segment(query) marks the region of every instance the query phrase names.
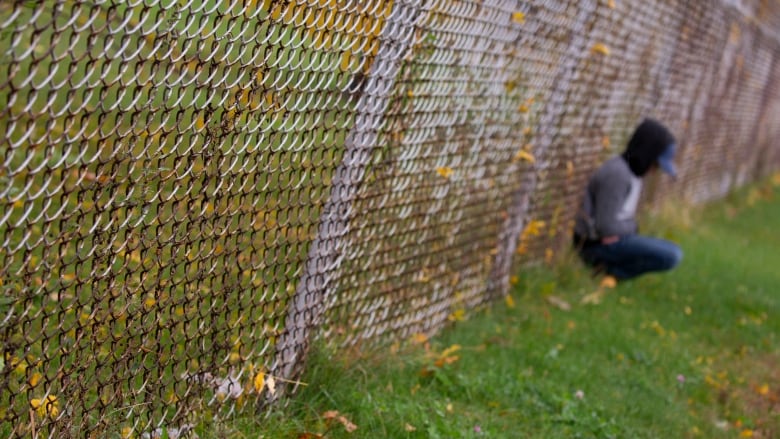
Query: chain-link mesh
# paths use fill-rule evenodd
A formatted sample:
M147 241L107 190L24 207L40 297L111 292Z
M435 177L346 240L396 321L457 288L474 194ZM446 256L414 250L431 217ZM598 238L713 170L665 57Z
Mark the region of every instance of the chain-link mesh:
M767 1L436 1L386 0L70 1L0 1L0 92L4 105L0 113L0 435L48 437L181 437L205 421L257 406L293 386L314 338L350 345L428 335L477 306L505 294L513 266L552 258L566 243L583 181L599 162L620 150L641 116L654 116L667 123L680 140L680 181L652 180L647 195L651 202L672 196L692 203L712 198L780 167L780 42L780 4Z

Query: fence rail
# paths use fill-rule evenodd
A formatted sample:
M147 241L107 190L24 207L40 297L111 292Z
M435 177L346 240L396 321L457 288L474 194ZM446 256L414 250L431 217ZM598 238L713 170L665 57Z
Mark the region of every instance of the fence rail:
M723 0L710 2L591 0L510 1L358 0L92 1L0 2L0 183L0 434L13 437L181 437L213 419L257 409L294 388L313 340L348 346L427 336L473 309L507 293L510 275L524 264L552 258L567 244L573 215L584 179L603 159L621 150L635 124L646 115L663 120L680 139L680 181L653 180L646 195L651 205L669 197L692 204L713 198L780 168L780 7L776 2Z

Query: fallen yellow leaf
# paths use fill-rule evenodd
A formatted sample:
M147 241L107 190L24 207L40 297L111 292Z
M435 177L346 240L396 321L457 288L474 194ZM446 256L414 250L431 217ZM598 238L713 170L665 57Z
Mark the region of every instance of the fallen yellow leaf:
M412 342L416 344L421 344L427 342L428 338L426 334L421 333L417 333L412 336Z
M40 382L42 378L42 374L36 372L32 374L32 375L29 379L29 383L31 387L36 387Z
M562 299L555 296L548 296L546 299L548 303L564 311L568 311L571 310L571 305L566 301Z
M453 344L442 352L440 356L443 357L449 356L454 353L458 351L462 348L459 344Z
M456 355L452 356L441 357L434 362L434 365L439 368L440 368L447 364L451 364L458 361L460 357Z
M512 19L515 23L522 24L525 22L525 15L522 11L517 11L512 14Z
M445 178L449 178L453 173L454 171L449 167L438 167L436 171L439 175Z
M459 309L454 311L448 316L448 320L453 321L461 321L465 320L465 310L463 309Z
M358 428L355 424L348 420L345 416L341 415L338 411L334 410L330 410L323 413L322 416L323 419L330 420L334 419L343 425L346 431L350 433L354 431Z
M597 53L606 56L610 55L610 51L608 47L605 44L601 43L596 43L591 49L592 53Z
M589 304L596 305L600 304L605 294L603 290L598 290L594 292L586 295L580 300L581 304L585 305Z
M532 236L537 236L541 233L541 229L543 229L546 225L545 221L539 220L530 221L524 230L523 234L526 234Z
M507 295L506 297L505 295L505 300L507 307L512 308L512 309L516 307L515 302L511 295Z
M525 150L521 149L515 156L515 160L524 160L530 163L535 163L535 157L530 153Z
M275 380L273 376L269 375L268 375L266 379L266 383L268 390L271 395L275 395Z
M614 276L607 275L601 280L600 285L601 287L605 288L609 288L611 289L616 287L617 285L617 280Z
M265 385L265 373L263 372L259 372L255 377L253 381L254 387L256 391L256 392L260 393L264 387Z
M57 398L53 395L48 395L45 400L40 399L36 398L30 400L30 405L37 413L41 417L48 416L54 418L59 414L58 403Z

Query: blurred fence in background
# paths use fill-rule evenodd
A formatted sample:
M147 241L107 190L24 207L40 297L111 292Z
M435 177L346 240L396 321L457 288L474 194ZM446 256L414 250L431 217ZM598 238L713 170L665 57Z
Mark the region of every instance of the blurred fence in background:
M177 437L237 411L262 410L264 403L293 388L313 339L344 346L424 337L507 292L510 274L524 264L551 258L566 246L581 187L590 172L605 158L621 150L634 126L647 115L669 124L679 140L680 181L653 180L646 195L650 204L672 197L691 204L714 198L780 167L780 3L765 1L414 1L386 0L64 1L0 1L0 97L0 363L0 434L16 437Z

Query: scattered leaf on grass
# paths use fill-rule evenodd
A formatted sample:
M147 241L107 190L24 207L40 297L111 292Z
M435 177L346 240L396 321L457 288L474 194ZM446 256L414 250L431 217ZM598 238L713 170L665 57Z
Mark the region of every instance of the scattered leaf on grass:
M611 289L616 287L617 285L617 281L615 277L607 275L601 280L600 285L601 287L605 288L609 288Z
M454 311L448 316L448 321L464 321L465 319L465 309L458 309Z
M584 305L593 304L591 305L596 305L600 304L603 299L605 295L604 291L600 289L596 291L586 295L579 302Z
M330 410L322 413L322 418L328 420L332 420L334 419L343 425L346 431L350 433L356 430L359 428L336 410Z
M507 295L506 297L505 295L505 300L507 307L511 308L511 309L515 308L515 302L511 295Z
M449 356L456 352L457 352L462 349L461 345L457 344L453 344L442 352L440 356L443 357Z
M405 431L409 432L413 432L416 431L416 428L408 423L407 422L404 426Z
M564 311L568 311L571 310L571 305L566 301L556 296L547 296L547 302L556 307Z
M441 352L438 357L434 362L434 367L440 368L447 364L451 364L457 362L461 358L457 355L453 355L461 349L461 346L457 344L454 344ZM421 373L421 375L426 376L429 374L427 373ZM425 370L429 368L424 368Z
M422 333L415 333L411 338L411 342L414 344L422 344L428 341L428 336Z

